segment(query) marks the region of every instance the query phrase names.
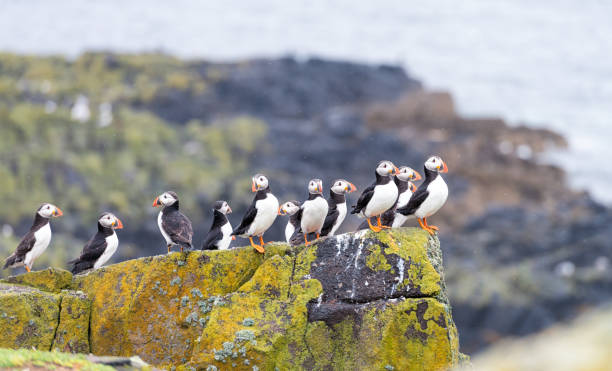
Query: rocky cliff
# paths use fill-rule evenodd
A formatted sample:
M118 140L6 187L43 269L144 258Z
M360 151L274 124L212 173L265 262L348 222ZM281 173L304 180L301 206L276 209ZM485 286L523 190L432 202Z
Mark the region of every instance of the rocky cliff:
M127 261L74 277L66 271L51 269L9 278L0 284L0 347L50 349L100 355L135 355L156 366L204 369L269 370L282 369L333 370L402 370L445 369L460 362L459 341L445 289L439 240L418 229L402 229L376 234L364 231L325 239L314 246L291 248L284 244L269 244L263 256L248 248L238 248L227 251L176 253Z

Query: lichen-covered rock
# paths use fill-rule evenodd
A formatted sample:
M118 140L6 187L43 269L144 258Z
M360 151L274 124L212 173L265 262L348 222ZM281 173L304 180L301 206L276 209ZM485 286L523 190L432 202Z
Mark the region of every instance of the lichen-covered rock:
M18 285L0 284L0 347L9 348L33 347L40 350L50 350L59 318L60 295L41 291L37 289Z
M38 288L44 291L58 293L62 290L67 288L71 285L72 279L72 274L66 270L55 268L48 268L46 269L16 276L12 276L0 281L1 283L5 283L25 285Z
M112 371L116 368L97 363L96 360L81 354L74 354L26 349L13 350L9 349L0 349L0 369L7 370L67 370L72 369L82 371ZM129 367L122 367L122 371L127 371L133 368Z
M15 323L21 323L48 312L49 334L43 345L37 335L42 331L27 333L21 342L6 337L8 346L34 345L74 352L91 352L98 355L138 356L156 366L179 369L290 370L443 370L457 364L461 358L456 330L445 291L439 241L425 232L412 228L375 233L364 231L321 239L315 245L290 247L285 244L266 245L266 255L259 254L249 247L222 251L196 251L137 259L105 267L83 275L74 276L70 289L84 292L64 291L57 294L15 285L10 289L27 291L30 298L7 294L6 304L14 317L25 308L29 311ZM39 302L47 303L47 309L36 312L30 308Z
M235 291L250 278L265 258L249 247L233 249L228 251L197 251L142 258L104 267L85 275L77 275L74 279L74 288L84 291L92 300L92 309L90 331L91 353L105 355L140 355L145 361L159 365L174 365L184 363L190 358L195 340L205 327L212 308L218 304L218 297ZM283 254L285 247L270 245L268 251Z
M91 302L84 293L65 290L61 294L60 313L59 322L53 343L52 350L63 352L78 353L90 353L88 335L91 306Z
M272 370L277 369L348 370L396 369L400 370L445 369L457 363L459 356L458 337L448 304L443 298L439 263L429 258L436 256L436 241L423 232L412 229L374 235L366 231L322 240L317 244L295 251L295 256L274 257L264 262L250 280L237 291L224 297L224 305L213 308L209 322L195 346L191 360L186 366L199 369Z

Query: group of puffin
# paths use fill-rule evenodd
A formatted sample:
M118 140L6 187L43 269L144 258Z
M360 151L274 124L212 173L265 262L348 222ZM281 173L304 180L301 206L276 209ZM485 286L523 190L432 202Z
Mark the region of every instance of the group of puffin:
M335 180L331 186L329 201L323 197L323 182L319 179L311 179L308 184L308 198L304 202L288 201L279 206L279 200L272 194L267 176L257 173L252 179L252 191L255 195L239 226L234 230L227 217L232 211L227 201L215 201L213 208L213 222L202 244L202 250L227 249L236 237L248 238L252 247L261 253L265 253L263 235L272 225L278 215L288 215L289 219L285 229L285 240L292 245L303 243L307 245L322 237L334 235L347 215L346 195L357 190L353 184L343 179ZM428 224L427 219L438 211L448 199L448 188L440 173L446 173L448 169L444 161L438 156L431 156L424 164L425 179L418 189L413 182L422 179L419 173L407 166L398 169L391 161L381 161L375 169L375 182L363 191L350 213L366 219L358 228L379 232L383 229L401 227L410 217L415 217L422 228L433 235L439 228ZM4 268L24 266L29 273L35 260L49 245L51 238L50 218L62 216L62 210L53 204L45 203L36 210L34 222L29 231L22 239L13 254L6 259ZM115 230L123 228L121 220L107 211L98 218L97 233L87 242L78 258L70 261L74 274L102 267L115 252L119 243ZM182 250L193 250L193 230L191 221L179 209L179 198L175 192L167 191L155 198L153 207L163 207L156 218L169 253L174 245Z

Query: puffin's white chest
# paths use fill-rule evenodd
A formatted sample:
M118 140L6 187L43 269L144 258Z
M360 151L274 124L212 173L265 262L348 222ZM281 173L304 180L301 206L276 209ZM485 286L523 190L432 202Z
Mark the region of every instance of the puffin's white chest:
M256 202L255 206L257 210L257 213L253 221L249 227L247 235L250 236L261 236L272 225L278 214L279 203L276 197L272 193L267 193L265 198Z
M231 234L233 230L230 223L228 222L221 227L222 239L218 242L217 246L219 250L225 250L229 248L231 241Z
M305 234L315 232L320 233L321 230L328 212L328 204L326 200L322 197L317 197L312 200L308 200L304 202L303 206L303 210L301 222L301 226L302 230Z
M50 223L47 223L42 227L35 232L34 233L35 241L34 245L30 251L25 255L24 264L31 268L32 265L35 259L41 255L47 248L51 240L52 233L51 232Z
M419 218L426 218L434 214L443 206L446 201L448 197L448 186L439 174L434 181L433 181L427 186L428 196L415 212L415 216Z
M397 199L398 195L398 191L397 187L394 182L391 181L386 184L375 186L374 193L372 196L365 209L365 216L368 217L377 216L383 213L392 207Z
M295 228L291 222L292 221L289 221L286 226L285 230L285 234L286 242L290 242L291 237L295 231Z
M397 228L403 226L406 221L415 217L412 215L406 216L400 213L396 212L393 219L392 228ZM401 208L408 204L413 192L408 189L400 194L398 199L397 208Z
M102 255L98 259L95 263L93 269L97 269L104 265L113 255L116 251L119 243L116 233L113 234L105 238L107 246Z
M164 238L166 242L166 244L173 244L173 243L170 237L164 230L162 226L162 219L163 213L164 212L160 211L157 219L159 229Z
M331 230L329 236L333 236L340 226L344 220L347 214L347 206L345 201L344 203L338 204L336 205L337 211L338 209L339 214Z

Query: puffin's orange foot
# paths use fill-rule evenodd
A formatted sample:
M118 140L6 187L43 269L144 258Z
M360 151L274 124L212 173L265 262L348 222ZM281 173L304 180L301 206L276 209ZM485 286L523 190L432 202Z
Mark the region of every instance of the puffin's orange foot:
M264 247L260 245L255 244L253 241L252 237L249 237L250 243L253 248L260 253L264 253L265 251Z
M429 228L435 231L437 231L440 229L436 226L432 225L428 225Z
M367 220L369 227L372 231L377 233L381 231L383 229L379 227L372 224L369 218L367 218Z
M26 269L28 273L32 271L31 270L26 264L25 269Z
M385 229L390 229L393 228L385 225L381 225L380 228Z
M167 245L167 253L170 253L171 251L171 245Z
M433 229L427 228L429 229L424 229L432 236L436 234L436 233Z

